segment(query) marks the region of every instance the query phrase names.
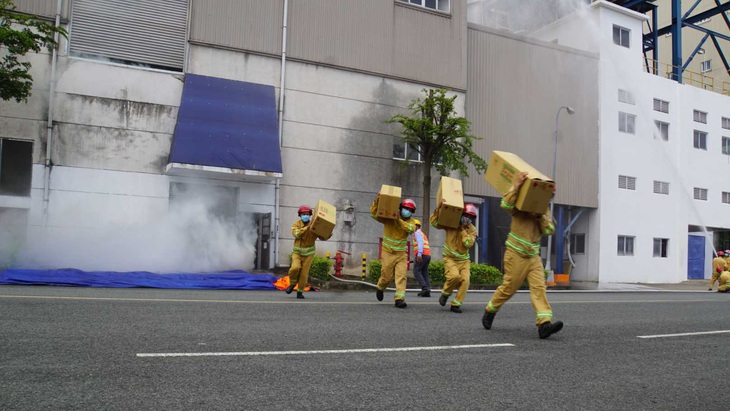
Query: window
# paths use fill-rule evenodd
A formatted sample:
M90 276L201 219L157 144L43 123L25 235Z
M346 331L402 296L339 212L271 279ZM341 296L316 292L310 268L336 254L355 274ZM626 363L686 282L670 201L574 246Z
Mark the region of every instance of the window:
M694 148L705 150L707 150L707 133L698 130L694 130L694 139L693 144Z
M698 110L694 110L693 115L693 120L700 123L707 124L707 113Z
M399 0L399 1L419 6L430 9L441 11L446 13L450 12L450 0Z
M396 137L394 141L393 150L393 158L400 160L407 160L412 161L421 162L422 160L421 154L415 149L411 146L404 143L403 140L398 137Z
M631 30L615 25L613 27L613 40L615 44L628 48L630 47L630 40L629 36Z
M69 37L70 53L75 56L88 57L101 57L116 63L178 71L182 71L184 65L187 36L188 12L188 0L156 0L134 1L86 0L73 0L72 5L73 19Z
M694 199L698 200L707 201L708 195L707 197L708 191L708 190L703 188L699 188L695 187L694 190Z
M626 104L635 105L635 100L634 95L630 92L626 90L619 89L618 92L618 98L619 102L626 103Z
M729 204L730 204L730 192L722 192L722 203Z
M619 175L618 182L618 186L620 189L635 190L636 188L636 178L634 177Z
M722 153L728 155L730 155L730 137L722 137Z
M701 61L701 71L702 73L706 73L712 71L711 64L711 60Z
M653 256L661 258L667 258L667 254L668 244L669 239L663 238L653 238Z
M635 126L636 116L632 114L621 112L619 112L619 131L624 133L635 134Z
M32 167L33 143L28 141L15 140L11 139L0 139L0 195L25 196L29 196L31 187Z
M581 254L585 254L585 234L582 233L578 234L570 234L570 253L573 255Z
M722 128L725 129L730 129L730 118L722 117Z
M657 181L655 180L653 184L653 192L657 194L661 194L668 195L669 193L669 183L667 182Z
M668 142L669 132L669 123L664 122L656 120L655 121L655 125L657 129L657 134L655 134L655 139L657 135L663 140Z
M618 256L634 256L634 243L635 237L631 236L627 236L619 235L618 238Z
M669 102L655 98L653 101L654 103L654 110L657 111L665 113L669 113Z

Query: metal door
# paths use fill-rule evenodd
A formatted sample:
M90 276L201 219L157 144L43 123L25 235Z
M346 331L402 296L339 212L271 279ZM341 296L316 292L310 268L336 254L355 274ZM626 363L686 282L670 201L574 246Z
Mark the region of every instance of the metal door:
M688 279L704 279L705 241L705 237L690 235L688 239Z
M257 253L256 252L255 267L256 269L269 270L270 258L269 242L271 234L271 213L262 213L257 215L258 231L257 229L258 234L256 247Z

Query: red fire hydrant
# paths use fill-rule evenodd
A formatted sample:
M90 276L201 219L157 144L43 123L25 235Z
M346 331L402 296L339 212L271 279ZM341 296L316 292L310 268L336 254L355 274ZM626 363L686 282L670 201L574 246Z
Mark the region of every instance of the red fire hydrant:
M335 275L337 277L341 277L343 276L342 271L342 269L344 265L344 259L341 254L345 254L350 255L350 253L340 250L338 250L336 254L334 259L335 261L334 265Z

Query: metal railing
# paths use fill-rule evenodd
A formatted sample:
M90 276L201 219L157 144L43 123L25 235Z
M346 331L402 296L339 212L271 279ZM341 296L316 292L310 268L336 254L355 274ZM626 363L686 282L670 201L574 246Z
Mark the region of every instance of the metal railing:
M680 67L661 62L648 58L644 58L644 67L647 72L656 75L663 76L670 79L677 80L677 76L675 75L675 71L681 71L682 75L682 83L712 91L722 92L722 94L730 94L730 83L727 82L723 82L722 90L715 90L715 80L713 77L700 73L695 72L687 69L683 70Z

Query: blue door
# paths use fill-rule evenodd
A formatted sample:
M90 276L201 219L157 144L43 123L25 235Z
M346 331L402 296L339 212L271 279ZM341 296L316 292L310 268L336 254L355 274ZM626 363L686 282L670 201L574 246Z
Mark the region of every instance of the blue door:
M705 236L696 236L690 235L688 243L688 279L704 279L705 241Z

